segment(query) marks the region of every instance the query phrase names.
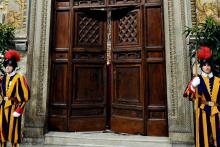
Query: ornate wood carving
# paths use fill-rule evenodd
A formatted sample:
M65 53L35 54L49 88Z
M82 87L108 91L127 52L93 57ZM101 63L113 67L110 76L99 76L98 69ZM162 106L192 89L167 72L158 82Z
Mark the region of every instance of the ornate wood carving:
M123 60L132 59L141 59L141 51L136 51L132 52L117 52L113 53L113 60L120 60L121 58L121 60L125 59Z
M137 26L138 28L137 23L137 12L133 12L129 13L125 16L119 20L119 42L120 44L127 43L137 43Z
M74 6L80 6L78 7L82 6L81 7L85 6L89 7L87 6L104 6L105 2L105 0L74 0Z
M73 61L80 60L101 60L101 61L105 60L106 57L107 56L101 53L100 54L94 53L96 54L92 53L75 53L73 56Z
M109 4L112 5L133 5L131 4L136 5L142 1L140 0L109 0Z
M113 19L115 19L114 24L113 22L114 32L114 46L121 46L136 45L140 45L141 24L140 21L141 17L140 13L141 11L137 9L126 9L122 10L118 10L113 13ZM122 15L117 15L120 13Z
M78 45L87 45L96 44L98 43L100 38L99 33L99 24L97 20L93 18L90 17L90 18L85 15L86 14L80 14L82 15L78 15L78 30L79 28L78 33Z
M80 12L81 11L76 11L75 16L75 22L77 23L75 26L76 35L75 38L75 47L98 47L98 48L103 46L103 26L103 22L104 22L106 17L105 14L107 13L99 13L100 17L98 18L95 17L95 12L84 11Z

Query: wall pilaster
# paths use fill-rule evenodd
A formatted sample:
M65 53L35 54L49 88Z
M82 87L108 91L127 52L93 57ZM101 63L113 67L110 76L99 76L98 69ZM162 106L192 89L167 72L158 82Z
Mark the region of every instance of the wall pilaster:
M27 66L27 76L30 84L31 94L31 99L26 109L25 124L25 133L26 137L43 137L44 133L44 130L46 126L46 108L48 96L48 71L49 65L48 67L49 61L49 42L50 24L51 4L51 0L32 0L31 2L30 19L29 26L30 24L29 31L28 51Z
M177 142L182 142L193 143L193 128L192 105L188 100L184 99L182 95L187 83L190 79L190 65L189 61L190 61L188 54L187 40L183 34L185 26L191 25L191 5L190 1L184 0L185 1L168 0L164 0L164 9L165 31L166 58L167 83L168 112L169 128L169 135L171 139L174 143Z

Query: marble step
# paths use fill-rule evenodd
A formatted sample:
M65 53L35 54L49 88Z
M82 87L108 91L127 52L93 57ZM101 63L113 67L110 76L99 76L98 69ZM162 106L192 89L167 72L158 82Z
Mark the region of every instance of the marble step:
M112 133L92 132L75 132L77 133L71 132L50 132L45 135L44 146L45 147L97 147L172 147L171 140L167 137L155 137L136 135L120 134Z

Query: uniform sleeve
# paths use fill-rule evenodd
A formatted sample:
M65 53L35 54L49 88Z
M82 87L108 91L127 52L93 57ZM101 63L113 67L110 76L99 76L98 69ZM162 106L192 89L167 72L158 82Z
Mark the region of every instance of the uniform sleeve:
M15 112L22 113L25 105L28 101L30 97L29 87L28 86L25 78L22 74L18 79L16 87L16 97L19 103L19 107L15 110L17 111Z
M3 76L0 76L0 99L2 99L3 94L2 91L3 93L2 88L2 84Z
M192 88L192 79L187 86L183 94L183 97L185 97L189 99L191 101L195 99L195 89Z

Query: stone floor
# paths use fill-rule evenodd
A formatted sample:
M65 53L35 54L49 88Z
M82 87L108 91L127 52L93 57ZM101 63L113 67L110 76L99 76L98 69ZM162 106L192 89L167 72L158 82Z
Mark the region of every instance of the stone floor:
M170 137L155 137L147 136L135 135L123 134L119 134L108 132L109 133L97 132L75 132L77 133L71 132L50 132L46 134L45 133L45 138L36 140L25 140L26 143L21 144L20 147L193 147L193 145L188 144L172 144L170 139L168 138ZM28 143L26 142L35 142L33 143Z

